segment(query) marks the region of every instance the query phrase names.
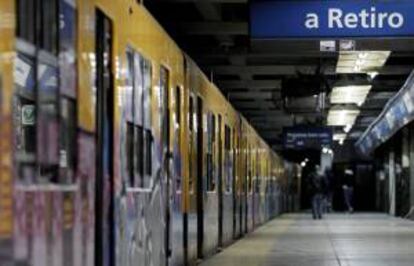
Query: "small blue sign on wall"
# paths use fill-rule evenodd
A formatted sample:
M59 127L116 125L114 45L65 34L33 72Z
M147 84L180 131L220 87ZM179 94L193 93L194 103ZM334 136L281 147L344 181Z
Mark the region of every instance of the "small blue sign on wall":
M295 127L287 127L283 129L283 145L285 149L303 150L304 149L320 149L323 147L329 147L332 145L333 137L333 132L331 128L327 127L316 127L299 126Z
M414 36L414 0L324 0L252 0L250 12L250 26L252 38L261 39L284 38L332 38L355 37L401 37Z

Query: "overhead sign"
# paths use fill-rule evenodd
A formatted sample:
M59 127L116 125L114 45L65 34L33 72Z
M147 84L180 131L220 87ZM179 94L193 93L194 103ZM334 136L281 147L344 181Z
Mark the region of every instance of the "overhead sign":
M253 0L251 4L250 28L252 38L266 39L277 38L306 38L361 37L391 37L414 36L414 1L410 0L377 1L369 0L258 0Z
M385 142L394 135L394 133L401 129L409 123L414 120L414 70L408 78L406 82L396 95L388 101L381 113L377 118L367 129L356 143L362 153L368 154L380 145Z
M307 149L320 149L323 147L328 147L332 145L333 137L332 129L328 127L289 127L283 129L283 143L285 149L294 149L298 150Z

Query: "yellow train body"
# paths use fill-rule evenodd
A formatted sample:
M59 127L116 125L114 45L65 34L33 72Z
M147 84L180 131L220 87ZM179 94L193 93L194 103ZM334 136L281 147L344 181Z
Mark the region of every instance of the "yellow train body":
M219 90L175 43L142 5L133 0L56 0L59 6L69 2L75 13L76 44L73 48L76 61L76 95L70 99L76 103L77 161L73 182L69 184L52 181L38 183L36 175L30 183L21 182L13 121L14 112L13 101L16 96L15 63L21 51L16 48L21 41L16 35L18 19L14 0L2 0L0 4L0 81L1 95L0 122L0 246L15 251L4 262L23 262L30 266L89 265L151 265L182 265L214 252L218 246L224 246L282 211L279 193L285 183L284 162L260 137L244 118L235 110ZM129 154L127 106L129 99L129 90L146 90L130 81L138 78L137 70L131 72L130 54L138 61L134 66L145 66L150 74L149 106L144 100L143 106L150 119L148 128L143 124L133 126L149 131L154 141L149 153L151 171L148 185L132 186L128 174L129 156L138 156ZM99 33L98 11L104 15L106 25L111 25L106 33L111 35L110 54L104 54L104 65L110 60L112 103L110 130L113 142L99 144L99 86L97 79L100 70L97 37ZM109 162L111 171L107 177L100 177L95 161L100 149L100 144L112 151ZM103 193L105 202L96 202L97 194ZM104 235L102 243L93 243L100 234ZM101 192L96 187L99 182L104 183ZM34 257L36 248L40 248L39 258ZM96 245L101 245L98 253L94 252ZM59 162L65 158L60 150ZM103 205L101 214L95 209ZM167 134L162 128L169 125ZM39 167L37 158L33 167ZM57 75L64 76L66 72L62 71ZM162 82L165 77L166 91ZM131 100L132 107L138 104Z

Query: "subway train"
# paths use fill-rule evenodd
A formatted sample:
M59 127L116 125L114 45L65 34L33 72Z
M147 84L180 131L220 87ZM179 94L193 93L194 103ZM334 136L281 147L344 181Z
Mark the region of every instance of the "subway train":
M172 266L191 265L211 255L275 216L293 208L296 191L291 184L299 177L299 167L286 162L267 145L243 116L235 110L218 89L164 31L142 4L134 0L1 0L0 5L0 159L0 265L5 266L82 266L103 265Z

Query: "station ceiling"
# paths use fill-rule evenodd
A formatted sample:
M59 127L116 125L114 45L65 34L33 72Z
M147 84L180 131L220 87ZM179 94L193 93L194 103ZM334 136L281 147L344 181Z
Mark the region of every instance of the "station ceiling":
M330 109L346 108L343 104L339 105L329 102L330 92L327 96L327 105L321 110L314 109L312 97L306 97L291 100L291 105L299 108L288 109L282 97L281 88L282 80L300 75L312 75L320 72L332 88L339 85L350 85L367 81L372 86L365 100L358 108L359 112L351 130L347 134L347 141L355 141L379 114L386 103L403 85L414 65L414 39L356 39L356 51L392 51L387 61L374 78L359 73L347 74L338 73L337 68L340 55L338 52L320 52L320 40L252 40L249 35L249 4L247 0L151 0L143 3L177 42L182 49L191 56L231 102L252 124L266 141L276 150L281 149L281 135L283 127L298 125L326 125ZM338 135L343 133L343 127L335 126L335 131Z

